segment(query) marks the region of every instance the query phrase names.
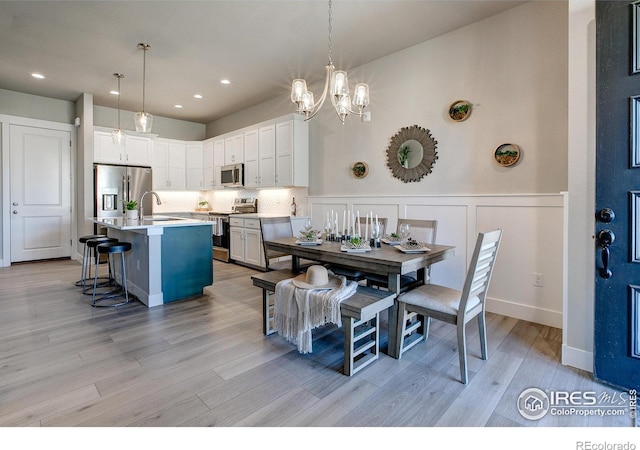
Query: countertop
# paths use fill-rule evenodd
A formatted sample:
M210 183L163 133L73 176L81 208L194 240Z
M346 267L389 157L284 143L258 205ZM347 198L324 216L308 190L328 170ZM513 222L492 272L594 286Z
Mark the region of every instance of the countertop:
M155 215L151 216L145 216L145 219L141 221L136 219L132 220L128 220L124 218L99 218L95 217L88 219L93 222L108 227L121 230L140 230L158 228L174 227L197 226L212 226L211 222L195 219L177 217L173 217L168 215Z

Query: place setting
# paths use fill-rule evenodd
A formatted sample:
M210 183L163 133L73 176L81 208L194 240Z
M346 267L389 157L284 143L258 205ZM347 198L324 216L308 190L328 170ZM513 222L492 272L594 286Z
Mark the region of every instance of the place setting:
M296 244L301 245L312 246L317 245L321 245L323 241L322 238L322 232L319 230L314 230L311 224L311 220L307 219L304 226L296 240Z

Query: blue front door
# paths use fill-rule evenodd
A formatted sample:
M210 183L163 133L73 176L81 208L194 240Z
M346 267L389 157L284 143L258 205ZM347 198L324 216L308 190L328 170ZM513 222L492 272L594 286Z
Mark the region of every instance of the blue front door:
M640 30L640 24L633 18L640 18L640 4L626 1L598 1L596 5L596 189L595 268L596 272L595 303L594 377L602 382L627 390L640 388L640 56Z

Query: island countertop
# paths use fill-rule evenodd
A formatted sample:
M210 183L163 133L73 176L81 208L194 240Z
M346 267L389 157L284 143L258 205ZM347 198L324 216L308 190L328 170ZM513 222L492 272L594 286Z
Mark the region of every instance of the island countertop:
M130 220L123 217L114 218L100 217L88 218L93 222L111 228L121 230L140 230L156 228L195 226L212 225L210 222L194 219L169 216L169 215L155 215L151 216L145 216L143 221L136 219Z

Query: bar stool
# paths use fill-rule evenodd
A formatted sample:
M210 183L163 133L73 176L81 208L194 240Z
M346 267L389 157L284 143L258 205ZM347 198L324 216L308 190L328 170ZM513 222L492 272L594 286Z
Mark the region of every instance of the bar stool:
M91 272L92 260L95 267L95 272L97 275L100 261L98 253L96 249L97 246L102 243L109 243L118 242L118 239L105 236L106 237L99 237L87 239L85 245L88 250L87 263L83 287L83 294L88 295L92 295L91 289L87 285L86 281L91 279ZM99 277L105 280L101 285L110 284L113 279L110 261L108 261L108 277Z
M93 235L87 235L79 237L79 243L84 245L81 272L81 279L75 282L75 286L81 287L80 286L84 287L87 275L87 270L89 254L88 248L86 244L87 240L96 238L107 237L106 235L102 234L95 234Z
M98 268L96 267L94 278L92 302L92 307L105 307L103 306L113 307L120 306L129 303L129 299L127 285L125 257L125 253L131 250L132 244L128 242L101 242L96 247L98 258L103 254L107 256L109 268L111 272L111 264L115 255L120 255L121 268L120 272L121 278L120 288L117 287L118 285L116 278L116 274L114 269L114 286L117 288L103 293L98 293ZM101 304L96 303L105 300L111 300L119 297L123 297L124 301L115 303Z

